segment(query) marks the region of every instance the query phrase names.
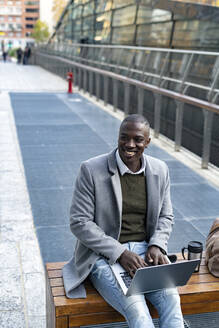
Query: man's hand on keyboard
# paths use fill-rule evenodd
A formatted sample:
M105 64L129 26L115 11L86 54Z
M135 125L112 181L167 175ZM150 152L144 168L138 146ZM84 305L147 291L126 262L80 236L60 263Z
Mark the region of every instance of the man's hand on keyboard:
M133 252L126 250L122 253L122 254L118 260L118 261L123 267L130 275L132 277L133 277L137 269L147 266L148 266L144 259L139 256Z
M166 264L170 263L170 262L165 254L164 255L158 246L150 246L147 251L145 258L145 261L150 265L157 265Z

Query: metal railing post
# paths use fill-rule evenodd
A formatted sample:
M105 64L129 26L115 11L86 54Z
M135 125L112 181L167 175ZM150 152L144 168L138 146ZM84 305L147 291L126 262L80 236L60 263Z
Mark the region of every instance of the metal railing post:
M130 97L130 84L128 83L124 83L124 110L125 116L129 114Z
M211 136L212 130L212 126L214 113L203 109L204 119L204 124L203 143L202 162L202 168L207 170L210 157Z
M108 95L109 89L108 91L109 87L109 78L106 76L104 76L104 105L107 105L108 101Z
M80 68L78 68L78 86L79 90L81 90L81 86L82 82L81 84L82 76L82 69Z
M94 88L93 82L94 76L93 72L89 72L88 75L89 73L89 92L92 97L94 90L93 86Z
M154 137L157 138L159 137L160 129L161 108L161 104L162 96L158 94L154 94Z
M180 102L177 101L176 104L177 105L176 110L175 128L175 151L180 151L182 138L182 133L183 119L184 103Z
M85 69L83 73L83 88L85 94L87 90L87 70Z
M100 75L98 74L96 74L96 100L98 101L100 98Z
M137 97L138 95L138 114L142 115L143 114L143 110L144 94L144 90L141 88L136 89L138 90L137 93L138 91Z
M113 106L114 112L116 112L118 107L118 80L114 79L113 80Z
M74 85L78 85L78 78L76 66L74 64L73 68L74 80Z

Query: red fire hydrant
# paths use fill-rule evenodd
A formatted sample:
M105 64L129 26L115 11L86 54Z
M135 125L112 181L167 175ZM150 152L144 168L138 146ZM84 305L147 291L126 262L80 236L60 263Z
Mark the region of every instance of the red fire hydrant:
M68 86L68 93L72 93L73 91L73 73L72 72L68 72L67 74Z

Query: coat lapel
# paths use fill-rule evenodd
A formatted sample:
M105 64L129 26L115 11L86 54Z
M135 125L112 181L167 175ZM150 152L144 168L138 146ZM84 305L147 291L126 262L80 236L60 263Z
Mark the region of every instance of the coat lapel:
M156 216L158 212L158 211L157 207L159 203L159 182L158 175L154 173L147 156L145 156L146 162L146 174L147 194L147 232L149 232L151 227L154 223L154 220L156 220Z
M122 210L122 195L120 179L116 161L116 157L115 154L116 150L115 150L109 154L108 161L109 170L112 175L111 178L112 187L115 197L117 206L119 213L120 224L121 224Z

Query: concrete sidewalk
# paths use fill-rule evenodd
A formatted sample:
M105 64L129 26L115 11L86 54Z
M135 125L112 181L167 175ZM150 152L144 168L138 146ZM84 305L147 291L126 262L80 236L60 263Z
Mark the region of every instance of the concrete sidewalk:
M66 82L60 78L49 73L38 67L30 66L21 66L11 63L0 63L0 229L0 261L1 265L0 294L0 328L46 328L45 315L45 302L44 271L34 225L24 171L23 162L21 156L10 98L8 92L12 91L25 92L31 91L38 92L49 92L66 91Z
M67 82L56 76L38 67L17 65L12 63L0 63L0 228L0 261L1 265L0 298L0 328L45 328L45 299L43 262L67 260L71 255L75 240L69 230L68 215L74 181L81 160L109 151L116 146L118 130L123 113L114 114L109 107L100 107L79 92L67 97ZM174 153L172 143L164 138L152 142L147 152L151 155L160 158L166 162L170 169L172 198L175 216L175 227L170 240L169 251L174 252L178 251L190 240L195 239L204 242L212 222L219 214L219 174L216 168L200 170L200 160L185 151ZM201 317L200 322L207 317L209 327L215 327L216 314ZM202 327L195 319L189 318L192 328ZM118 323L115 327L125 327Z

